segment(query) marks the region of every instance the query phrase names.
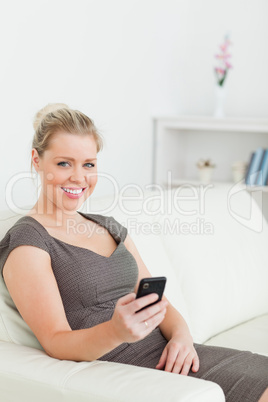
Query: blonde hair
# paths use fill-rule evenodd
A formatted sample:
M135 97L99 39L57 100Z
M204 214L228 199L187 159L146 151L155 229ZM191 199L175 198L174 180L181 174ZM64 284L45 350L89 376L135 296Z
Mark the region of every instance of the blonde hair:
M56 103L47 105L36 113L33 124L35 131L34 137L32 143L32 148L36 149L41 158L46 149L48 149L52 136L59 132L65 131L64 132L76 135L93 135L96 142L98 152L102 149L103 145L102 139L95 126L93 121L86 115L79 111L71 109L65 104L61 103Z

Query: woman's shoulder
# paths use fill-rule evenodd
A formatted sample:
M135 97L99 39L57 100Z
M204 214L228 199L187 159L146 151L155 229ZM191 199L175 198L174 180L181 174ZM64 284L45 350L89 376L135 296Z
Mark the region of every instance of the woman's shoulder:
M17 220L9 230L7 231L6 235L8 235L13 234L11 235L19 234L22 238L33 235L39 237L38 235L44 237L46 232L45 228L35 219L33 217L29 215L25 215Z
M46 232L44 228L35 219L30 216L26 215L17 220L6 233L2 240L0 242L0 256L2 256L5 251L9 253L15 248L21 245L29 245L41 248L48 252L48 247L47 243Z
M0 271L3 276L3 269L6 261L10 253L16 248L24 245L36 247L41 249L45 251L49 254L49 248L46 239L45 228L42 232L42 227L35 219L28 216L24 216L17 220L13 225L7 232L4 237L0 242Z

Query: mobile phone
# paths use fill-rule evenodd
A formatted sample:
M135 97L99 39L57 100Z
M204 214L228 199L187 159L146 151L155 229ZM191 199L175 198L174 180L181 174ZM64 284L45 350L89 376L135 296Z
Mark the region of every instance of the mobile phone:
M152 293L157 293L159 297L158 300L146 306L139 310L140 311L160 301L162 298L166 283L166 277L151 277L149 278L145 278L141 279L137 293L136 298L139 298Z

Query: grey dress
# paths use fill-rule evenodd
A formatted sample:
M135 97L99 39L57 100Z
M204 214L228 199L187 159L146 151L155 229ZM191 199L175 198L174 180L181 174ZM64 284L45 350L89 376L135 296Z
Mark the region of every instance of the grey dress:
M111 319L117 300L121 297L133 291L138 279L138 269L135 259L123 244L127 234L127 229L118 223L114 218L91 214L81 214L86 218L106 228L117 243L117 247L109 258L87 249L71 245L51 236L43 226L32 217L26 216L20 219L7 233L0 243L0 266L2 274L5 262L10 252L15 248L21 245L31 245L42 249L49 253L53 270L62 299L66 316L70 326L73 330L78 329L89 328ZM189 372L190 376L217 382L222 388L228 402L256 402L268 386L268 358L260 355L229 349L194 344L200 359L200 370L196 373ZM131 344L125 343L98 359L151 368L155 368L167 343L159 328L157 328L143 340Z

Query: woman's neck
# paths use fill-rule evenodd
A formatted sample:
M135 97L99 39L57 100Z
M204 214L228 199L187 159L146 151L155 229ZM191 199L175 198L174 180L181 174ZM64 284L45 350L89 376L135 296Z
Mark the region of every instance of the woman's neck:
M40 197L37 202L28 214L32 216L45 226L53 227L64 228L68 226L68 221L73 220L77 220L80 216L76 210L65 210L59 207L51 202L46 198L45 199Z

